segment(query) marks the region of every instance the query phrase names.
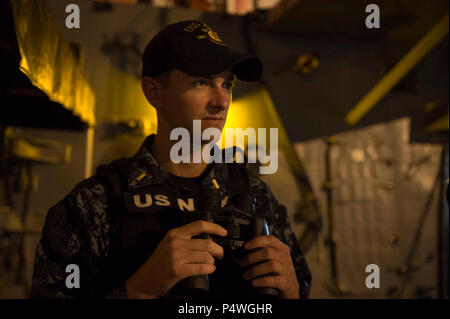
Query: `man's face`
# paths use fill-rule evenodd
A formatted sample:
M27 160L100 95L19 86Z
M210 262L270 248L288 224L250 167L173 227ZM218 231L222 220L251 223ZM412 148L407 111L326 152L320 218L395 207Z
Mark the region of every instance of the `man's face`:
M185 127L192 133L193 120L201 120L202 131L207 128L214 127L222 131L225 123L232 97L231 90L234 83L234 77L230 69L224 72L210 77L192 76L179 70L173 70L170 75L168 86L160 89L161 102L161 106L158 110L160 116L169 130L178 127Z

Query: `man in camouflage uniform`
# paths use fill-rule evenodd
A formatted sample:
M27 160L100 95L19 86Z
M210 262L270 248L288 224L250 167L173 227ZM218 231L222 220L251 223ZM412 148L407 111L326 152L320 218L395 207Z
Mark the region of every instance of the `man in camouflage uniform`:
M212 287L216 281L230 285L221 292L215 291L217 296L244 296L248 293L239 286L244 282L253 287L276 287L280 298L307 298L310 290L311 277L306 261L291 227L285 207L277 202L267 185L240 164L218 163L174 163L169 158L169 151L173 143L169 138L171 130L177 127L185 127L192 133L192 120L200 119L203 127L215 127L222 130L231 101L231 90L235 78L245 81L257 81L262 75L262 64L257 57L233 53L214 31L204 23L196 21L184 21L166 27L147 45L143 59L143 91L152 106L156 107L158 118L158 134L149 136L134 157L120 160L99 167L96 175L79 183L65 198L50 209L47 215L41 239L37 246L31 298L74 298L91 297L114 298L171 298L173 289L183 279L198 276L210 275ZM221 267L227 259L223 248L214 241L197 237L201 234L210 234L219 238L227 236L227 229L209 221L183 222L183 218L197 207L204 189L220 190L221 207L232 207L234 196L247 192L251 195L253 206L252 215L266 219L270 234L256 237L246 242L243 248L247 252L234 267ZM79 286L73 288L69 279L68 265L77 265L80 274Z

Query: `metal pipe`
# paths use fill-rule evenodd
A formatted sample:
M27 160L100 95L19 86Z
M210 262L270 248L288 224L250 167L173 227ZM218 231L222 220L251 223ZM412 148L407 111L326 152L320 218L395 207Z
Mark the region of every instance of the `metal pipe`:
M432 30L425 35L380 81L371 89L345 117L346 122L351 125L354 125L380 101L420 60L429 52L448 34L449 26L449 15L447 14L439 23L434 26Z

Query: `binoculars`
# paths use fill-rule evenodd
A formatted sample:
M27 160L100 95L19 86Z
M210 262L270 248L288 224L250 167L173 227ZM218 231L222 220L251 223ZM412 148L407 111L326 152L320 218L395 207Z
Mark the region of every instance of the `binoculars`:
M203 297L214 296L241 295L247 297L253 297L269 299L276 299L279 295L279 289L270 287L253 287L250 281L245 281L242 277L243 270L239 265L239 260L253 250L245 250L242 246L248 241L255 237L269 234L267 223L263 218L257 217L250 213L252 205L250 196L246 194L233 197L232 205L225 207L220 207L221 195L220 190L208 189L202 192L197 211L185 213L182 224L187 224L199 220L204 220L218 224L227 230L227 235L223 237L209 234L201 234L192 238L211 239L224 249L224 257L221 261L215 260L216 270L213 274L186 278L177 283L171 290L171 296L175 298Z

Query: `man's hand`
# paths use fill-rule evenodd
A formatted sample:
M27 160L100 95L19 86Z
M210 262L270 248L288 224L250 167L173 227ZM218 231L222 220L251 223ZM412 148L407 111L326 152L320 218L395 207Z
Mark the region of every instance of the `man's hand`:
M252 266L244 272L243 277L248 280L252 279L253 286L258 287L271 287L278 288L281 292L281 297L287 299L299 299L299 286L295 270L290 253L290 248L285 244L275 237L271 235L266 235L253 238L244 245L244 248L248 250L257 249L249 253L240 260L240 267ZM252 278L270 274L270 276L254 279ZM259 263L256 265L252 264Z
M191 239L191 237L201 234L213 234L221 236L226 236L227 231L219 225L205 221L198 221L170 230L166 235L149 258L127 281L126 287L129 298L136 298L153 299L158 298L166 294L177 282L188 277L194 276L211 274L215 271L214 260L213 256L222 259L224 254L223 248L210 239Z

